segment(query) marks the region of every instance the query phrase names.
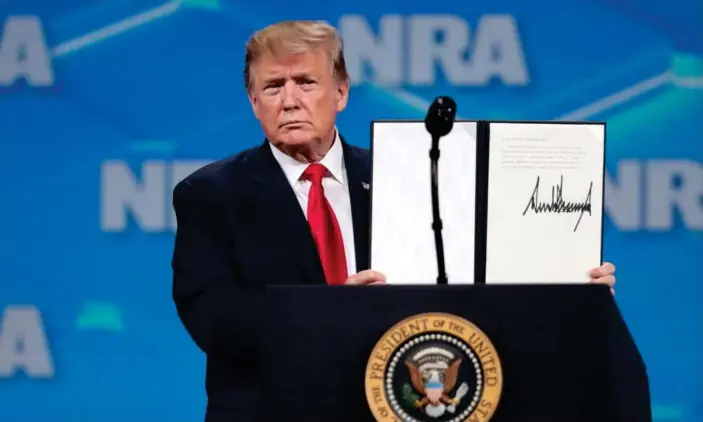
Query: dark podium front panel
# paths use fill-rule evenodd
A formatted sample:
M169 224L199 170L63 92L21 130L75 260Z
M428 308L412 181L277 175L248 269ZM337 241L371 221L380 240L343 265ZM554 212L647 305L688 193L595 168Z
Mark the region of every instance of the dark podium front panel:
M396 421L451 421L630 422L651 421L648 382L644 364L607 286L585 285L472 285L463 286L322 286L276 287L269 289L267 318L262 349L262 419L268 421L331 421L335 422Z

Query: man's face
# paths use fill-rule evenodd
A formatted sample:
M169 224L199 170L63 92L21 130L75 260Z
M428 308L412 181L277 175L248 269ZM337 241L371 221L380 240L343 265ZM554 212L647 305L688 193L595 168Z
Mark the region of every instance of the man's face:
M327 55L320 51L295 55L281 60L265 57L253 64L251 69L252 81L249 97L255 114L262 126L263 130L269 141L280 148L288 147L294 149L310 147L314 143L319 143L333 132L337 113L344 109L347 102L349 86L347 82L340 83L335 79L332 65Z

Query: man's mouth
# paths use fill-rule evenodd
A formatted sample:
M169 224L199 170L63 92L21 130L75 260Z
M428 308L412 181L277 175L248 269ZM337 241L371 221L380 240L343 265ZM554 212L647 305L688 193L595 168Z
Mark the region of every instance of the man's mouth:
M288 122L281 124L281 127L298 127L307 124L307 122L303 121L292 121Z

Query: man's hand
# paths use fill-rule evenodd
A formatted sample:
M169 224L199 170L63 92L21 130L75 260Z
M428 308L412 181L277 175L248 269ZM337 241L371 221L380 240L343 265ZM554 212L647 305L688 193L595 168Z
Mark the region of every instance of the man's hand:
M351 276L346 280L345 285L368 285L385 284L385 276L379 272L368 269L370 270L365 270Z
M605 284L610 286L611 292L613 295L615 292L613 288L616 280L614 275L615 271L615 266L611 263L607 262L599 267L592 269L588 272L588 276L592 279L590 281L593 283Z

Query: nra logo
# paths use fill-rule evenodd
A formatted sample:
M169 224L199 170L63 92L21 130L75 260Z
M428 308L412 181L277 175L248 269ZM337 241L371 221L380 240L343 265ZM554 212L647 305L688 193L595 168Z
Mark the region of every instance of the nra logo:
M47 46L42 24L39 18L35 16L10 16L5 20L0 33L0 86L11 86L20 81L24 81L28 86L37 87L48 87L53 86L55 80L50 50Z
M358 15L345 15L340 18L338 28L344 40L346 61L353 84L373 83L380 85L391 85L430 86L436 83L441 74L447 82L455 86L483 86L495 82L508 86L526 86L530 80L518 26L513 16L505 14L488 14L471 23L456 15L385 15L377 22L369 22L365 17Z

